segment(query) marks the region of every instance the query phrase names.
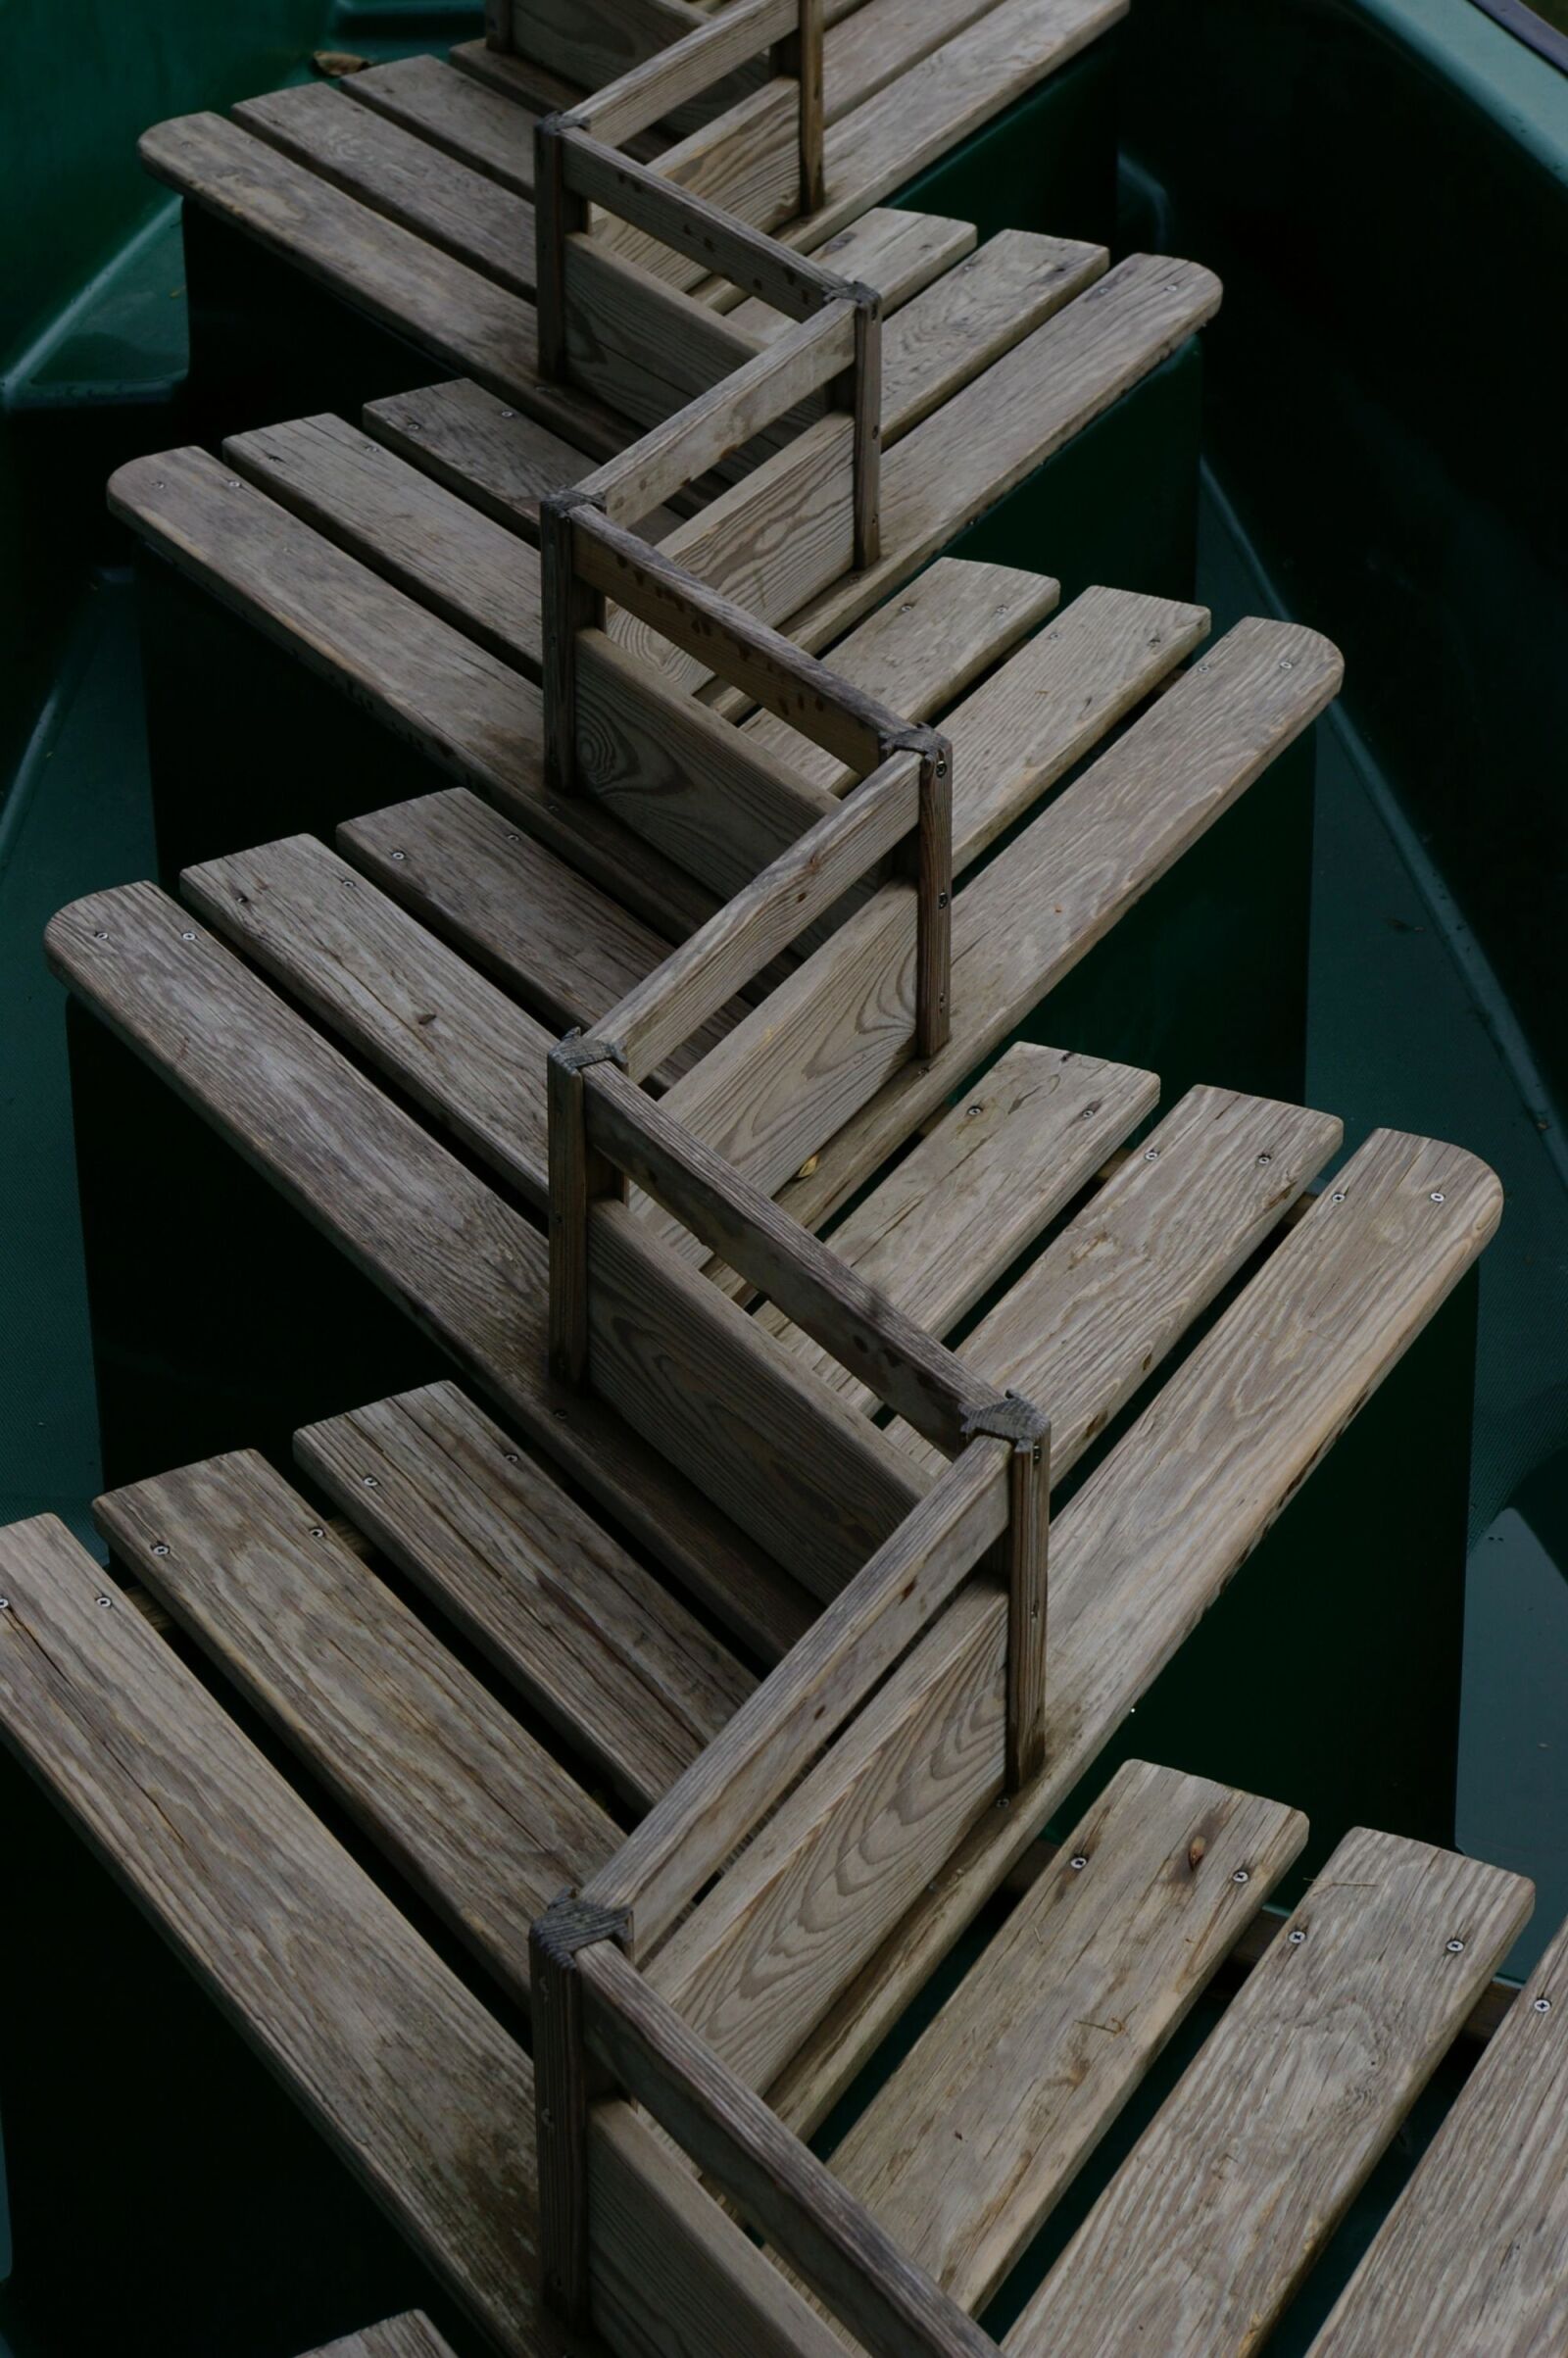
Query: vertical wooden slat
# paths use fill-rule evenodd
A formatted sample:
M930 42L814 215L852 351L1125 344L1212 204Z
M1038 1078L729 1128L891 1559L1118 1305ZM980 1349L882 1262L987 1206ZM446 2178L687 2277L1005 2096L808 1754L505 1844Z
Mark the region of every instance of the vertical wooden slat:
M951 953L953 879L953 760L949 741L940 737L922 748L917 827L914 839L914 877L916 889L916 949L914 1056L921 1061L932 1058L947 1047L951 1034Z
M1033 1436L1015 1442L1009 1465L1009 1523L1005 1541L1008 1603L1005 1783L1008 1792L1018 1792L1043 1770L1046 1759L1046 1671L1050 1489L1050 1428L1035 1412Z
M825 203L823 72L824 0L799 0L796 30L775 44L772 61L775 74L797 80L798 88L799 212L804 215L817 211Z
M565 258L567 237L588 227L587 202L567 186L565 175L565 118L548 115L537 122L534 134L535 279L538 368L545 382L564 382L566 359L565 313Z
M856 286L856 362L848 404L853 421L853 520L855 568L861 571L879 562L881 551L880 528L880 493L882 415L882 301L878 289L859 285Z
M612 1059L612 1051L573 1033L552 1050L547 1064L549 1193L549 1351L551 1371L562 1382L581 1386L588 1377L588 1265L587 1221L590 1203L607 1195L624 1196L624 1180L588 1144L583 1072L589 1064Z
M587 2145L588 2070L582 2020L582 1990L576 1957L588 1945L618 1937L627 1927L625 1913L590 1906L568 1894L557 1900L530 1928L541 2290L547 2306L569 2327L585 2328L589 2315L588 2154Z
M582 580L577 570L573 516L581 507L582 495L575 489L546 496L539 505L541 582L543 727L547 775L558 792L568 795L577 789L577 644L580 631L605 627L606 602L603 594Z

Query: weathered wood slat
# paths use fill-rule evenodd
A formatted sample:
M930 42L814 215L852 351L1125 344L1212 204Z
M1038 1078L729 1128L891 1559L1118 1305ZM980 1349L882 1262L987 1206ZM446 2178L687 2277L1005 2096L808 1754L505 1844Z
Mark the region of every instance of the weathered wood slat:
M639 1808L650 1807L720 1731L754 1688L751 1676L656 1579L454 1386L437 1384L307 1428L296 1436L297 1458L401 1571L439 1605L534 1706Z
M292 513L534 682L540 678L542 654L540 567L536 549L344 420L326 415L230 437L222 448L228 465Z
M908 981L873 1005L851 978L851 957L866 958L878 903L868 905L784 987L803 1010L796 1039L769 1046L770 1069L756 1079L780 1093L808 1035L814 1093L843 1105L851 1092L865 1109L848 1124L822 1126L815 1117L811 1091L797 1093L798 1126L775 1113L767 1153L796 1125L808 1140L770 1167L793 1170L820 1144L820 1158L809 1176L783 1190L781 1199L806 1224L815 1224L1035 1007L1055 981L1106 932L1128 900L1144 890L1250 785L1337 693L1341 669L1339 654L1315 634L1260 620L1235 628L1008 846L1007 854L957 894L955 910L952 1043L929 1066L894 1071L867 1100L860 1062L885 1056ZM747 1111L724 1072L744 1024L680 1087L694 1099L708 1070L712 1108L729 1100L708 1140L734 1158ZM1005 813L993 797L980 817L986 831ZM966 761L955 751L960 796ZM783 1032L783 993L772 1002ZM888 922L906 922L890 903ZM830 978L842 959L846 984Z
M573 1026L587 1028L669 956L672 945L466 790L454 787L344 823L336 839L346 855L431 929L521 1001L557 1036ZM700 1029L691 1046L669 1061L672 1071L683 1071L725 1033L729 1020L721 1015Z
M0 1616L0 1730L319 2128L503 2350L532 2358L535 2203L531 2074L526 2057L422 1940L56 1520L43 1518L0 1532L0 1558L9 1609Z
M885 319L974 250L978 234L972 224L937 215L876 207L812 252L812 262L841 278L877 287L882 297ZM783 330L785 317L754 296L735 301L735 290L716 278L698 289L700 298L711 301L734 327L765 344Z
M261 1166L293 1204L338 1238L351 1260L401 1303L499 1402L522 1434L583 1484L652 1554L765 1653L783 1649L806 1625L808 1613L797 1587L593 1397L553 1387L545 1372L546 1250L542 1236L397 1107L176 905L143 884L79 902L53 919L46 941L55 969L135 1053L162 1069L242 1154Z
M343 79L343 93L419 135L425 142L520 196L531 197L533 186L533 126L538 115L516 101L485 87L435 57L417 54L375 66Z
M480 511L537 543L539 497L578 482L595 463L588 453L471 380L462 378L368 403L362 416L366 431Z
M379 719L514 814L519 824L674 939L704 919L710 903L690 880L590 801L560 805L544 784L541 698L538 688L281 508L197 450L133 461L111 480L110 508L207 591L368 709Z
M962 2307L980 2310L1307 1839L1300 1813L1191 1776L1129 1761L1059 1849L1054 1860L831 2156L835 2174Z
M997 1599L986 1634L992 1677L985 1764L973 1772L974 1825L929 1891L923 1882L896 1929L879 1904L881 1879L896 1880L903 1846L896 1810L856 1824L855 1870L876 1861L855 1892L856 1935L880 1918L893 1936L878 1947L852 1945L867 1962L858 1975L834 1912L831 1977L845 1994L826 2011L827 1926L782 1964L756 1965L751 1987L767 1990L765 2049L769 2071L797 2046L789 2017L817 2023L771 2093L796 2126L820 2118L961 1930L1243 1562L1305 1478L1474 1260L1501 1214L1501 1192L1494 1173L1456 1147L1377 1131L1276 1251L1053 1525L1047 1773L1004 1813L984 1805L1001 1781L1004 1611ZM939 1691L946 1663L934 1648L929 1685Z
M453 2358L449 2346L420 2312L411 2312L323 2346L309 2358Z
M883 338L883 407L885 439L890 445L908 433L936 409L960 368L965 382L1044 324L1103 274L1109 260L1103 248L1018 230L1003 230L888 322Z
M1063 1052L1018 1044L832 1233L831 1251L934 1336L946 1334L1041 1232L1157 1100L1155 1076ZM770 1303L756 1316L847 1400L865 1410L872 1395ZM1056 1459L1056 1413L1049 1390L1010 1375L1007 1383L1053 1414L1053 1461ZM959 1352L965 1363L991 1376L970 1343ZM943 1453L922 1444L917 1453L936 1473ZM889 1429L902 1445L909 1429L897 1420Z
M589 1875L619 1843L616 1824L363 1562L324 1532L309 1505L258 1455L247 1450L109 1494L94 1504L98 1526L129 1570L220 1664L515 1997L528 1990L528 1926L561 1891Z
M1312 2358L1393 2358L1428 2352L1449 2358L1540 2358L1568 2344L1568 1927L1550 1941L1312 2346Z
M1053 1477L1061 1477L1259 1246L1342 1143L1340 1120L1311 1110L1202 1087L1189 1093L1024 1274L960 1348L964 1362L999 1389L1016 1388L1052 1414ZM891 1426L890 1436L934 1472L942 1460L906 1424Z
M427 143L425 139L368 107L345 107L337 87L318 82L291 87L243 102L232 111L236 123L335 186L516 295L532 295L535 219L527 199Z
M1410 1841L1355 1829L1339 1845L1286 1932L1270 1948L1006 2337L1008 2358L1117 2358L1155 2347L1175 2358L1243 2358L1268 2330L1398 2126L1530 1912L1534 1891L1522 1878Z
M185 871L181 891L209 922L317 1011L375 1066L395 1072L401 1086L542 1208L547 1161L543 1075L552 1036L325 846L303 835Z
M1042 994L1250 783L1337 685L1338 660L1309 635L1267 624L1244 624L1057 799L956 905L952 1043L937 1058L907 1063L912 1014L913 897L900 885L887 885L769 997L764 1020L750 1015L671 1095L671 1110L764 1188L777 1188L821 1149L823 1166L868 1169L898 1143L890 1125L878 1129L876 1154L859 1159L868 1121L843 1127L891 1079L902 1103L920 1102L903 1136L1036 1005ZM946 723L954 760L953 865L959 874L997 831L1092 748L1106 726L1163 677L1207 620L1199 611L1122 601L1095 592L1045 630ZM1061 962L1040 956L1007 958L1027 926L1029 953L1063 936ZM983 985L969 981L978 941L989 966ZM824 1205L843 1199L815 1179L809 1193ZM1294 672L1280 672L1281 658L1298 658ZM1008 898L997 916L1002 879Z

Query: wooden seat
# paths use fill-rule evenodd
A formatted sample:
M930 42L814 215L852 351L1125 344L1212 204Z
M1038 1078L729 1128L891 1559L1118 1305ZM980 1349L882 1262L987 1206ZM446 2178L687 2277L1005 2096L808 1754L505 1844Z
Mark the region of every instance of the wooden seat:
M420 2312L410 2312L325 2345L307 2358L452 2358L448 2344Z
M461 43L449 63L418 57L242 102L230 120L203 114L158 123L142 139L143 164L202 217L327 291L336 303L514 401L551 407L537 365L534 325L534 131L541 115L576 101L704 23L702 12L618 2L601 38L564 22L572 12L527 10L483 43ZM823 191L802 215L793 182L796 88L757 59L672 118L683 137L658 139L660 172L802 250L817 251L1079 57L1126 12L1118 0L940 0L914 12L892 0L831 8L821 55ZM654 271L705 316L708 333L721 342L748 334L746 322L723 320L735 298L693 264L628 232L616 240L630 270ZM225 309L192 250L197 381L210 370ZM1097 214L1110 162L1102 137L1093 186ZM1086 197L1058 176L1053 190L1060 203Z

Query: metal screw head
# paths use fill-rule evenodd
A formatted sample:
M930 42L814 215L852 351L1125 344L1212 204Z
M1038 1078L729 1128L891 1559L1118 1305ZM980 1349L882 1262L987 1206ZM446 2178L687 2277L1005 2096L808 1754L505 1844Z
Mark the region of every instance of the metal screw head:
M405 861L407 857L406 852L400 849L392 851L390 856L393 860L399 862Z
M108 1594L99 1594L96 1598L96 1603L101 1607L113 1607L114 1598Z
M1291 1931L1288 1937L1289 1944L1298 1945L1304 1943L1306 1937L1305 1931L1299 1927Z
M1430 1201L1436 1204L1443 1204L1446 1201L1445 1191L1440 1190L1433 1190L1430 1196Z
M1338 1189L1331 1194L1330 1201L1335 1204L1343 1204L1346 1200L1346 1192Z
M11 1609L11 1602L8 1597L0 1596L0 1611L7 1611Z
M362 1478L362 1487L372 1488L379 1488L378 1478L368 1474Z
M520 1453L514 1450L506 1450L504 1454L505 1461L512 1464L520 1463Z
M1464 1953L1465 1945L1464 1940L1458 1938L1454 1938L1446 1942L1447 1953L1454 1954Z
M181 931L179 938L185 942L193 942L198 938L194 929L186 929Z
M1072 1871L1077 1872L1083 1871L1087 1866L1088 1860L1086 1855L1081 1853L1072 1855L1068 1862Z
M1272 1163L1273 1155L1270 1151L1264 1151L1257 1154L1256 1159L1257 1165L1266 1165Z
M1295 659L1281 658L1278 667L1283 671L1289 671L1295 668Z
M1231 1879L1234 1885L1243 1886L1249 1884L1250 1879L1250 1870L1243 1867L1235 1871Z
M110 936L107 930L99 930L94 933L93 937L96 941L105 942L109 940Z
M226 488L237 488L241 487L240 478L234 477L224 478Z
M151 1551L156 1557L167 1557L171 1551L169 1544L160 1542L152 1545Z
M1145 1151L1144 1160L1152 1162L1159 1158L1159 1150L1153 1146Z
M1533 2003L1533 2009L1536 2013L1544 2015L1551 2010L1552 2001L1549 1997L1540 1996Z
M511 409L503 409L501 413L502 418L511 419L514 418L516 414L514 410Z
M966 1116L971 1117L977 1116L984 1110L983 1102L975 1102L966 1107Z

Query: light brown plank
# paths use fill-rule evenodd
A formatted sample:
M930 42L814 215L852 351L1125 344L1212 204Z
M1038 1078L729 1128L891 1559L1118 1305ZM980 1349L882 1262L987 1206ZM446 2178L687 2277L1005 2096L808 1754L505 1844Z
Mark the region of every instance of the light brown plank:
M534 2204L531 2074L527 2059L438 1958L53 1517L0 1532L0 1573L10 1607L0 1616L0 1730L324 2135L503 2351L533 2358Z
M1054 1866L1012 1915L831 2156L833 2171L965 2309L981 2310L1307 1839L1300 1813L1189 1775L1129 1761L1059 1848Z
M433 56L414 55L378 65L345 78L340 86L345 95L417 133L427 143L521 196L531 197L533 186L533 128L538 114L517 102L485 87Z
M911 430L938 407L959 369L969 378L1032 333L1104 273L1109 256L1099 246L1018 230L1003 230L888 321L883 344L883 407L885 439L890 445Z
M540 678L542 648L540 570L537 550L357 428L328 415L230 437L222 448L230 467L343 549L534 682Z
M1189 1093L965 1340L959 1356L998 1389L1016 1388L1052 1415L1052 1477L1059 1479L1252 1254L1341 1144L1342 1124L1327 1114L1202 1086ZM941 1461L907 1425L897 1425L891 1437L934 1472Z
M1239 2358L1256 2347L1397 2128L1532 1908L1533 1888L1520 1877L1405 1840L1355 1829L1339 1845L1285 1933L1270 1948L1005 2339L1010 2358L1112 2358L1156 2347L1173 2358Z
M832 1252L934 1336L945 1334L1027 1248L1157 1100L1155 1076L1062 1052L1017 1044L831 1235ZM758 1322L775 1334L845 1400L865 1410L872 1395L769 1303L758 1313ZM1046 1404L1032 1382L1008 1376L1006 1384ZM983 1359L967 1344L960 1352L965 1364L991 1375ZM942 1454L921 1445L918 1453L935 1473ZM903 1446L908 1429L897 1420L890 1429Z
M881 293L886 318L973 251L978 233L971 224L935 215L876 207L812 252L812 262L841 278L875 286ZM713 280L696 290L703 299L712 301L734 326L765 343L782 331L785 317L756 298L725 302L723 281Z
M420 2312L410 2312L321 2347L311 2358L453 2358L448 2345Z
M400 1085L540 1208L545 1202L547 1163L543 1075L552 1036L328 848L303 835L185 871L180 890L210 923L315 1010L375 1066L395 1073Z
M650 1807L720 1731L754 1688L751 1676L635 1558L454 1386L436 1384L305 1429L295 1437L298 1459L399 1569L438 1605L524 1695L639 1808Z
M307 1503L257 1454L246 1450L111 1493L95 1502L94 1519L132 1576L155 1594L515 1997L528 1990L528 1925L562 1890L580 1881L617 1848L619 1830L544 1746L531 1738L359 1557L336 1544Z
M669 956L672 945L466 790L454 787L345 823L336 839L345 854L426 925L521 1001L556 1037L572 1026L588 1027ZM673 1071L684 1070L729 1028L725 1017L704 1026L689 1049L670 1061Z
M487 515L537 542L539 497L578 482L595 464L589 454L471 380L462 378L368 403L362 415L366 432Z
M1568 2345L1568 1927L1550 1941L1311 2348L1311 2358L1538 2358Z
M1279 1247L1053 1525L1048 1770L1025 1800L1016 1796L1006 1812L977 1808L974 1825L937 1884L925 1889L859 1974L836 1947L832 1972L846 1984L841 2001L826 2011L819 1973L809 2016L822 2019L771 2094L795 2125L819 2119L962 1929L1250 1553L1305 1478L1464 1273L1495 1227L1503 1200L1494 1174L1459 1149L1392 1132L1375 1132ZM977 1793L998 1790L1002 1767L1003 1605L997 1600L990 1628L994 1702L987 1707L992 1782L975 1779ZM857 1858L875 1858L877 1878L897 1874L896 1818L864 1824ZM858 1891L857 1928L881 1914L873 1883ZM793 1964L792 1999L810 1988L808 1960ZM777 2053L795 2045L782 2019ZM939 1686L945 1664L934 1655L930 1683Z
M315 81L241 102L233 111L234 121L327 182L515 295L532 296L534 271L534 211L527 199L427 143L423 137L368 107L345 107L337 86Z
M134 1052L153 1064L309 1217L335 1235L352 1261L393 1296L500 1403L510 1422L587 1488L658 1560L763 1650L781 1650L805 1627L808 1612L795 1585L589 1395L558 1392L546 1377L544 1239L391 1103L176 904L146 884L79 901L53 919L46 941L53 967Z

